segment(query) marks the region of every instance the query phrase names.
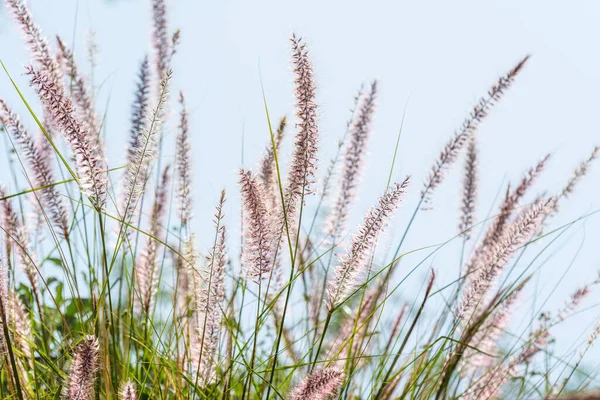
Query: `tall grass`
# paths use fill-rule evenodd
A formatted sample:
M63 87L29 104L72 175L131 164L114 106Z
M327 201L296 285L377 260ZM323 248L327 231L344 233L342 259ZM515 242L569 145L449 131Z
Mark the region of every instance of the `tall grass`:
M170 28L164 0L152 0L153 30L152 54L141 61L138 77L131 77L135 98L132 107L129 146L122 160L106 163L105 128L94 101L95 92L73 52L60 39L51 47L23 0L4 0L32 55L24 71L38 98L25 98L20 88L27 83L8 74L18 67L8 64L3 68L29 113L20 116L12 110L18 106L0 98L0 118L8 149L17 156L10 163L12 180L0 188L2 254L0 265L0 398L4 399L275 399L314 400L335 398L488 399L548 399L597 388L597 377L580 369L585 356L600 333L600 321L570 360L552 353L553 329L573 316L600 281L592 281L575 292L560 310L547 310L533 316L523 331L510 328L517 304L529 305L534 262L558 250L557 239L573 225L588 218L595 210L563 226L552 226L552 218L573 193L599 152L596 146L558 193L531 193L550 158L546 155L515 184L508 184L498 210L483 219L478 217L479 168L478 129L498 101L510 101L509 88L519 80L529 55L500 77L475 105L439 153L422 187L405 177L395 177L377 194L364 194L374 202L356 229L348 225L361 179L368 175L364 162L376 113L378 86L376 80L358 92L338 150L326 172L318 171L320 143L318 87L308 45L297 35L290 38L295 101L294 120L284 117L275 126L264 100L270 138L256 170L245 167L238 174L241 215L225 215L226 191L215 205L213 222L197 233L190 222L194 219L192 133L184 92L178 93L178 109L168 109L174 89L172 63L181 36ZM462 197L455 235L445 243L421 249L406 249L405 241L422 213L433 206L447 174L464 152ZM462 243L459 277L449 283L437 281L435 255L451 240ZM403 302L397 295L417 268L432 264L415 297ZM169 118L177 124L174 159L163 154ZM380 244L390 223L403 234L388 255ZM413 195L419 199L415 210L402 209L403 198ZM196 235L211 238L210 249L197 249ZM231 236L228 226L242 220L241 238ZM396 213L406 213L411 217L405 227L393 222ZM283 154L282 142L293 141L291 155ZM40 102L43 112L37 116L30 104Z

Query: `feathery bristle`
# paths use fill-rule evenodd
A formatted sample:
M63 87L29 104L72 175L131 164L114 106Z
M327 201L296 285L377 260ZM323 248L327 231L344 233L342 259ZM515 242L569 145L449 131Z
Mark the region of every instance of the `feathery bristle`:
M264 189L251 172L242 169L239 173L240 175L240 187L245 220L244 229L245 227L243 254L246 274L256 282L268 277L273 268L275 252L274 245L273 222L266 203L266 196L264 193Z
M143 61L142 65L136 98L133 109L133 116L131 134L131 144L128 155L129 163L127 167L122 210L122 217L125 222L130 221L136 213L138 203L146 187L150 175L151 163L154 158L156 143L156 137L159 133L157 125L162 110L167 100L167 95L169 88L170 80L172 76L170 72L166 74L161 84L161 90L156 107L150 116L141 115L147 111L147 61ZM147 127L142 120L147 117L151 124Z
M222 306L225 299L225 268L227 261L225 249L226 234L223 222L223 208L225 200L225 192L223 191L216 210L215 217L216 235L215 244L201 271L195 271L194 275L195 281L195 319L196 327L192 345L192 370L201 378L201 382L205 385L211 383L215 378L215 368L217 361L217 348L221 331L222 312Z
M317 124L317 104L315 99L316 89L311 61L308 56L308 49L301 39L291 35L293 68L295 76L295 94L296 98L295 111L298 121L296 125L298 131L295 139L294 148L285 195L285 203L288 222L294 220L298 203L306 195L311 193L311 186L313 182L317 164L317 157L319 130Z
M498 215L487 230L481 243L476 247L466 268L466 273L469 274L481 262L480 258L485 254L489 247L500 240L506 229L506 225L519 202L533 184L544 169L551 154L547 154L534 167L530 168L522 179L519 185L512 191L508 188L503 202ZM552 204L556 205L556 200Z
M187 227L192 217L192 204L191 189L192 185L191 178L191 172L192 168L191 159L191 148L189 136L188 113L182 91L179 100L181 105L180 120L176 142L176 153L175 160L178 180L177 185L177 196L179 200L179 209L182 226Z
M83 116L83 120L89 127L90 133L98 138L99 146L101 144L99 139L100 135L98 122L94 107L93 99L91 94L92 90L80 72L75 61L72 51L68 49L61 39L57 36L57 41L59 52L58 54L60 62L64 65L65 76L67 79L71 92L71 96L78 111Z
M351 354L356 356L368 335L369 327L373 312L376 305L377 288L370 290L363 299L359 309L352 315L347 316L342 325L336 337L330 345L329 351L326 359L332 360L339 355L352 343ZM344 356L337 363L342 368L346 361Z
M565 186L563 188L557 196L557 201L553 210L551 214L556 214L559 209L559 200L564 198L568 198L572 193L577 185L583 178L587 173L590 167L593 162L598 156L600 152L600 146L595 146L588 158L581 162L575 170Z
M328 197L331 184L330 183L337 167L346 139L346 138L355 119L358 108L364 95L363 91L365 85L361 85L354 97L353 105L350 109L350 118L346 122L344 135L337 145L337 151L335 156L330 160L330 164L327 170L323 184L322 195L324 197Z
M107 189L107 182L105 161L101 156L97 146L97 140L85 126L77 118L70 98L65 95L63 86L53 81L46 71L36 71L32 66L26 66L27 73L31 78L31 84L38 94L45 109L52 117L55 124L61 128L75 155L79 183L82 190L89 196L95 207L99 209L103 207L106 201Z
M479 125L485 118L488 114L490 110L503 96L506 90L509 88L529 57L529 55L523 59L512 69L507 74L503 76L490 88L485 96L481 98L464 121L461 127L456 131L454 136L446 144L433 166L429 175L425 181L424 188L421 193L425 204L430 201L431 192L441 184L444 178L445 171L454 161L469 137L475 133Z
M482 260L474 271L475 275L464 294L460 306L457 310L457 319L464 321L468 320L479 302L496 277L508 262L510 258L518 248L525 244L536 231L540 224L544 214L548 213L555 199L551 199L547 201L539 201L532 206L515 221L511 225L500 239L496 242L491 244L489 248L483 253Z
M29 317L23 304L14 290L9 290L8 297L8 303L3 303L6 313L7 323L12 344L13 350L16 348L20 351L21 355L16 361L16 365L18 372L24 399L32 398L30 395L30 382L27 367L32 370L34 367L34 360L30 343L32 343L33 339ZM3 344L2 332L0 332L0 353L2 353L4 345ZM2 320L2 317L0 317L0 328ZM0 267L0 274L2 272Z
M498 307L492 311L491 315L488 315L484 322L474 335L470 342L470 346L466 350L460 362L464 365L461 369L463 374L466 376L474 372L485 371L492 366L497 351L498 341L503 333L505 328L511 317L513 312L513 308L521 292L528 281L524 281L498 305Z
M150 86L150 73L148 57L146 55L140 65L136 85L135 98L132 105L131 118L131 123L129 147L127 157L128 163L134 163L138 152L138 144L140 137L147 129L148 112L149 108Z
M84 338L75 348L71 365L71 369L67 384L64 388L63 397L64 400L90 400L94 393L94 384L96 377L96 373L99 367L99 348L97 339L91 335Z
M409 182L408 176L401 184L397 183L387 190L379 200L378 205L370 209L364 218L363 224L359 227L358 234L354 237L350 246L345 255L340 259L340 263L335 269L335 277L328 282L327 290L329 298L328 307L332 309L341 303L356 287L363 274L367 256L369 251L376 241L378 236L383 230L388 220L397 208Z
M44 187L41 198L42 204L48 208L53 222L60 228L60 232L64 237L68 237L68 220L66 207L63 199L55 186L51 186L55 181L49 158L40 151L39 144L35 142L20 120L17 114L12 111L7 105L3 99L0 99L0 121L18 144L26 159L33 174L33 179L32 184L34 188Z
M339 193L334 207L328 219L328 234L335 238L343 232L348 212L351 202L355 196L361 170L363 167L367 143L371 134L371 129L375 109L375 105L377 94L377 81L373 81L367 94L362 100L357 112L349 128L350 140L345 151L343 170L341 175Z
M23 0L6 0L6 4L13 14L14 19L18 22L23 31L31 53L36 63L48 74L52 82L60 82L60 67L57 61L53 56L48 44L47 38L43 36L40 28L33 20L30 12Z
M163 171L161 179L156 191L150 219L150 227L146 241L146 244L136 266L136 270L139 294L138 303L144 313L150 314L158 288L159 274L157 260L158 243L156 237L161 241L162 233L162 225L167 206L168 186L169 178L169 166L167 165Z
M6 234L6 242L7 248L11 248L10 244L13 243L20 260L24 272L30 283L33 292L36 299L39 299L38 272L36 262L36 258L30 243L29 234L27 229L18 215L9 199L0 200L0 205L3 212L2 225L2 229ZM0 185L0 198L6 197L6 191L4 187Z
M260 168L259 171L258 176L265 190L267 196L270 200L274 208L278 207L281 202L280 198L277 173L275 161L275 151L279 151L280 147L287 125L287 119L284 115L280 121L276 132L273 138L274 139L275 149L273 147L273 143L269 141L259 163Z
M575 170L573 176L569 180L566 185L562 190L559 197L568 197L568 195L572 193L576 185L579 181L587 172L591 163L596 159L600 151L600 146L595 146L589 157L580 164Z
M138 398L136 393L135 386L132 381L128 381L122 385L119 391L120 400L137 400Z
M314 372L309 375L300 383L294 387L290 393L289 400L325 400L334 395L343 382L344 376L343 371L335 368L325 368Z
M170 68L171 60L173 53L172 47L169 38L167 24L167 14L165 2L164 0L152 0L153 28L153 32L152 36L153 40L153 44L156 54L156 70L158 79L162 80L167 72Z
M500 391L504 385L511 376L515 364L515 360L510 360L508 364L500 363L489 369L484 377L480 379L477 383L468 389L463 398L467 400L489 400L496 399Z
M478 180L478 150L476 137L474 135L470 137L468 146L465 167L465 175L463 181L463 192L460 223L459 228L466 240L470 240L471 234L470 229L474 222L474 217Z

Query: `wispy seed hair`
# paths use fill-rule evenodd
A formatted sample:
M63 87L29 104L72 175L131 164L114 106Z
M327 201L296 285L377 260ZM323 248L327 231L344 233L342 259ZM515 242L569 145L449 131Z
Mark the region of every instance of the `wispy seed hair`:
M99 124L94 108L92 93L93 89L89 85L81 74L75 62L74 56L71 50L69 50L61 39L56 37L59 51L59 59L64 67L65 75L68 80L72 98L79 112L83 117L83 122L88 125L91 134L95 136L98 143L98 148L102 148L102 144L100 139Z
M465 119L462 125L444 147L438 158L434 163L429 175L425 180L424 187L421 194L426 204L430 201L431 192L441 184L445 175L445 171L454 161L470 135L475 133L479 125L485 118L488 114L490 110L503 96L505 92L513 83L515 78L521 70L530 56L528 54L514 67L505 75L500 78L479 101Z
M459 228L466 240L470 239L471 235L470 229L474 221L474 217L477 193L478 179L478 151L477 140L474 134L469 139L469 141L465 163L465 174L463 180L463 192L460 223Z
M334 395L343 382L344 376L343 371L335 368L326 368L316 371L307 376L303 381L293 388L289 397L290 400L325 400Z
M127 157L128 163L134 163L138 152L138 142L140 137L147 128L150 91L150 73L148 57L146 55L140 65L136 85L135 96L132 109L129 147Z
M63 397L64 400L90 400L94 393L94 384L96 377L96 373L99 367L99 348L97 339L91 335L84 338L75 348L71 365L71 369L67 384L64 388Z
M179 209L182 226L187 227L192 217L192 202L191 189L192 185L191 172L192 168L191 155L191 147L189 133L188 113L183 92L180 92L179 102L181 106L180 117L176 142L176 154L175 158L177 178L177 195L179 202Z
M388 220L392 215L398 206L404 194L409 182L408 176L402 183L397 183L391 186L379 200L378 205L370 209L365 216L362 224L359 228L358 233L353 239L349 248L340 260L340 264L335 269L335 276L328 283L327 291L329 297L328 308L332 309L341 303L357 286L364 272L368 253L385 227Z
M7 130L18 144L22 151L33 174L33 179L32 183L35 188L43 187L41 199L42 203L49 211L53 222L58 226L63 237L68 237L68 214L63 199L55 186L51 186L55 181L54 174L51 167L51 160L40 149L39 143L37 143L29 133L21 122L18 115L10 109L4 100L0 98L0 120L4 125ZM46 142L47 138L41 138Z
M498 276L516 250L527 242L531 236L535 233L540 224L543 217L550 209L555 200L552 198L547 201L539 201L533 205L515 220L501 238L497 242L493 243L485 253L481 262L475 271L475 275L463 295L463 298L457 311L457 318L463 321L470 319L472 313L492 283L496 276Z
M129 163L127 167L123 199L123 212L122 217L125 222L130 221L136 213L138 203L145 190L150 173L156 149L157 137L160 133L158 126L164 106L167 100L170 82L172 76L171 71L167 72L161 83L161 91L156 106L152 112L142 117L148 120L148 126L144 123L140 123L139 119L143 115L135 113L148 112L147 101L147 62L143 61L141 69L140 78L133 109L134 113L131 134L131 146L129 150Z
M550 157L550 153L541 158L539 162L533 167L528 170L521 180L519 184L512 192L509 185L506 192L505 198L501 204L499 213L487 230L481 242L476 248L466 269L466 273L470 273L477 265L481 258L492 245L500 240L506 229L506 226L513 212L529 188L531 188L536 180L545 168ZM553 201L552 204L555 205L557 201Z
M10 244L13 243L17 253L21 262L21 266L30 284L36 300L39 300L39 293L38 272L36 264L36 257L31 246L28 229L14 208L11 199L0 200L0 206L3 212L2 219L2 229L6 235L7 255L10 254L8 250L11 248ZM6 197L6 191L4 187L0 185L0 198Z
M138 398L136 393L135 386L132 381L128 381L122 385L119 391L120 400L137 400Z
M246 274L257 282L262 279L268 277L272 270L274 265L275 250L274 229L272 217L269 212L264 189L257 179L250 171L246 171L242 169L239 173L240 175L240 188L242 196L242 202L245 221L244 226L245 230L244 239L243 256Z
M588 172L591 165L598 156L600 152L600 146L595 146L588 158L582 161L575 170L570 178L557 196L557 201L553 210L551 214L556 214L559 209L559 200L564 198L568 198L573 192L575 188L581 180Z
M226 232L224 222L223 208L225 201L225 193L223 190L215 214L215 221L216 232L215 243L208 257L206 257L205 264L200 271L195 271L195 302L196 328L192 351L192 370L201 377L200 382L204 384L211 383L215 378L215 369L217 361L217 353L223 313L223 303L225 299L225 267L227 262L226 249Z
M54 82L46 71L38 71L30 66L26 66L26 70L31 79L31 84L38 94L45 109L52 117L55 124L61 128L76 158L77 173L80 186L83 191L90 199L96 208L102 208L106 202L107 188L107 182L105 162L97 146L97 140L85 125L80 122L76 115L75 110L69 97L65 95L64 88L61 84Z
M158 288L159 278L159 274L157 262L158 243L156 237L160 240L161 236L163 220L167 206L168 187L169 179L169 165L164 168L159 185L156 190L150 221L150 227L146 243L136 267L137 279L139 291L138 301L142 311L147 314L150 314Z
M43 36L40 28L33 20L30 11L23 0L6 0L6 4L11 11L14 18L20 26L23 31L31 53L35 62L47 73L52 81L56 82L60 82L60 67L57 61L52 54L46 37Z
M345 151L343 169L341 175L339 193L334 207L329 217L328 226L328 233L335 238L343 231L349 208L352 201L355 196L361 170L364 165L364 156L366 152L367 143L371 134L373 117L374 117L377 93L377 81L373 81L367 94L363 99L353 120L349 128L350 140Z
M291 38L293 71L295 76L295 95L296 99L295 110L297 121L296 125L297 131L295 139L292 161L290 166L285 199L286 212L289 220L293 220L298 203L305 195L311 193L317 165L317 157L319 130L317 124L316 85L313 74L313 68L308 55L308 50L305 43L293 34Z
M153 31L152 33L153 45L156 55L156 70L158 79L160 80L164 79L164 75L170 70L172 56L174 53L174 47L171 43L177 43L179 35L170 43L167 24L167 8L164 0L152 0Z
M275 160L275 151L279 151L281 143L287 127L287 119L284 115L280 120L277 130L274 136L275 149L274 149L270 139L268 144L266 147L259 163L259 171L258 176L265 190L267 196L274 207L279 207L280 202L281 204L278 183L278 179Z

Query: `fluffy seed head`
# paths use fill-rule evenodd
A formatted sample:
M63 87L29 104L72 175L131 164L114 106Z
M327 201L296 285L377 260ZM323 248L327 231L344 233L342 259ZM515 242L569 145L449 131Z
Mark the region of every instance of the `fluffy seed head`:
M75 348L71 365L71 371L66 385L64 389L63 396L63 400L91 400L94 394L94 384L97 371L99 367L99 348L97 339L91 335L84 338Z
M169 175L169 166L165 166L160 183L156 190L154 203L152 209L149 232L145 246L137 264L136 269L139 294L136 298L141 309L144 313L149 314L152 308L158 288L159 279L159 275L157 259L158 243L155 238L161 238L163 221L167 207L167 203Z
M81 75L74 58L72 51L68 49L58 36L57 40L59 51L59 59L64 67L65 74L69 85L72 99L77 108L78 112L82 117L82 123L86 123L91 135L96 138L98 150L104 149L100 137L99 125L95 111L93 99L90 93L93 89L89 85L85 78Z
M188 113L185 103L185 99L181 91L179 100L181 105L180 120L176 142L176 153L175 160L178 180L177 183L177 196L179 200L179 209L182 226L187 227L192 217L191 176L192 165L191 160L191 149L189 136Z
M317 121L316 85L314 80L312 64L308 56L308 49L301 39L291 35L293 69L295 76L295 91L296 101L295 110L298 121L296 124L297 130L291 164L289 168L289 174L285 199L286 203L287 214L293 219L299 201L307 194L311 193L311 188L316 170L319 131Z
M149 178L157 140L159 119L166 101L172 74L168 71L161 84L161 90L156 107L151 114L142 117L141 113L147 112L147 63L143 62L136 97L134 104L131 137L131 146L128 153L129 163L127 167L123 199L122 214L123 221L129 222L136 213L139 201L145 189ZM149 122L147 128L145 123L140 122L139 118L147 118Z
M33 20L30 12L23 0L6 0L6 4L11 11L14 18L20 26L24 33L24 35L34 60L50 77L55 82L60 82L60 67L57 61L53 56L47 41L46 37L43 36L40 28Z
M505 92L512 84L515 78L529 58L529 55L524 58L504 76L500 77L498 81L489 89L486 95L479 100L470 113L465 119L462 125L444 147L438 158L435 162L428 177L426 178L422 194L425 203L429 203L431 192L440 185L444 178L445 172L454 161L460 151L464 146L468 138L475 133L479 125L485 118L488 114L490 110L503 96Z
M132 381L127 381L126 383L122 385L119 392L120 398L122 400L137 400L138 398L136 393L135 386Z
M284 115L280 121L276 132L273 139L274 139L275 149L273 148L273 144L270 139L268 143L259 163L259 171L258 176L274 209L281 206L280 194L275 159L275 150L279 152L280 147L287 125L287 119Z
M32 184L34 188L45 187L42 191L41 202L49 211L53 222L59 227L61 234L66 238L68 234L68 215L63 199L55 186L49 186L55 182L53 171L51 167L51 161L48 154L41 151L39 143L34 140L20 120L18 115L10 109L4 100L0 98L0 120L8 132L18 144L28 163L32 176ZM44 136L43 140L48 141Z
M525 244L536 231L540 224L543 217L551 208L554 202L554 198L547 201L539 201L532 206L518 217L511 225L501 239L491 245L482 256L481 262L476 266L475 275L465 292L460 306L457 310L457 318L466 321L471 317L473 310L477 307L483 296L491 285L495 278L502 270L516 250Z
M469 141L465 166L465 175L463 181L463 192L461 212L461 217L459 227L459 231L461 231L467 240L470 239L471 234L470 229L473 224L477 192L478 178L478 153L476 137L475 136L471 136Z
M31 79L31 84L36 90L47 113L52 116L54 125L60 127L70 145L76 160L77 172L79 185L83 191L90 199L96 208L100 209L105 205L107 192L106 188L107 182L105 161L101 156L96 139L86 126L82 124L76 116L75 111L69 97L65 95L63 85L53 81L48 73L44 70L38 71L27 65L26 70Z
M343 383L344 375L343 371L335 368L325 368L312 373L308 376L291 391L289 398L291 400L325 400L336 393L341 384Z
M329 297L328 307L332 309L341 303L357 286L365 271L366 261L369 251L375 243L379 235L385 227L388 221L398 206L409 182L408 176L402 183L397 183L387 190L385 194L380 198L377 206L372 208L367 213L362 224L359 228L358 234L354 237L349 248L340 260L340 264L335 269L335 276L329 281L327 290Z
M368 92L361 101L357 111L350 125L349 130L350 140L345 151L343 169L341 175L339 193L334 207L328 221L328 234L335 238L343 231L349 207L352 201L355 196L361 170L364 164L364 157L368 140L371 135L373 117L375 110L375 105L377 94L377 81L373 81Z
M227 261L225 246L226 236L223 221L223 207L225 200L225 192L223 191L215 213L216 238L215 245L199 271L194 271L194 292L195 302L194 306L195 320L194 335L192 339L192 371L200 377L200 382L205 385L215 380L215 368L217 364L218 348L223 311L223 303L225 299L225 268Z
M245 230L243 251L245 268L247 275L257 282L260 280L268 277L273 268L274 263L275 251L274 235L273 231L274 225L266 203L266 197L264 189L253 174L249 171L240 170L240 185L245 221L244 226Z

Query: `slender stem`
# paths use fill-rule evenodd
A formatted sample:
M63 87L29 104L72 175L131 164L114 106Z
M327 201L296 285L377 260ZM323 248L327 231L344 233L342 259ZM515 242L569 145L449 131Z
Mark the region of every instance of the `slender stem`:
M330 323L334 308L333 310L328 311L324 326L315 355L311 368L311 372L313 371L316 364L318 360L319 354L323 344L326 333L327 330Z

